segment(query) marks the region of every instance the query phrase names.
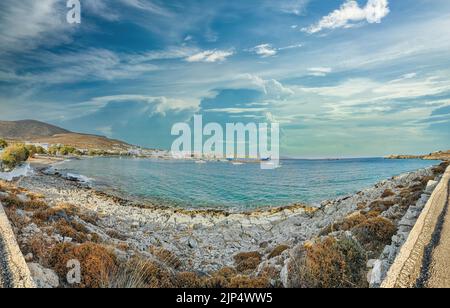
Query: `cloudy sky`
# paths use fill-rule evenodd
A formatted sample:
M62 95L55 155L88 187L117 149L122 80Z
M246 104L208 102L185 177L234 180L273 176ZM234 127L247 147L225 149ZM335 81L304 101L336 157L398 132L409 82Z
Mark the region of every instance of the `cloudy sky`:
M194 114L203 114L206 121L233 122L253 122L278 121L282 129L281 148L283 156L310 157L374 156L395 153L418 153L450 148L450 1L444 0L109 0L82 0L82 24L74 25L66 23L66 0L1 0L0 5L0 120L37 119L77 131L104 135L151 147L169 148L173 140L169 132L174 123L191 119Z

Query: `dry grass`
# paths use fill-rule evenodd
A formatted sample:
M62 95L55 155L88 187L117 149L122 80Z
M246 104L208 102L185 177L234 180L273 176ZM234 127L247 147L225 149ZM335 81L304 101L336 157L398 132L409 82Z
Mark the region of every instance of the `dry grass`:
M178 257L172 252L160 247L151 246L150 248L149 246L149 252L153 255L160 261L164 264L172 268L176 269L180 268L182 264Z
M78 245L65 243L63 244L58 244L50 251L49 263L61 278L67 276L68 270L67 265L69 260L76 260L80 262L82 274L81 277L81 283L73 287L88 288L99 288L108 284L111 273L117 272L118 265L116 257L113 252L112 252L104 246L92 243L86 243Z
M392 190L388 189L386 189L381 196L381 198L385 199L386 198L390 197L395 196L395 194Z
M309 288L343 288L364 287L368 286L365 279L365 267L367 258L363 249L358 242L350 238L346 238L336 239L332 237L327 237L309 244L302 248L297 253L297 257L289 264L290 280L292 287Z
M234 256L235 263L237 271L241 273L246 273L252 271L253 271L258 267L261 262L262 259L262 255L258 252L243 252L245 253L240 253Z
M393 236L397 231L395 224L391 220L381 217L377 217L375 218L371 218L354 228L352 232L356 236L360 243L364 246L366 250L372 252L376 255L387 245L389 245Z

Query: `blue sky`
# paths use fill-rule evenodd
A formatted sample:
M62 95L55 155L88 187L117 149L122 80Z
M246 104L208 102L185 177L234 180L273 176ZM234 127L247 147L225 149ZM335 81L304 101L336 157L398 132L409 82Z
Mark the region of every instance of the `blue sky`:
M176 122L189 121L195 113L201 114L209 121L229 122L274 120L280 123L282 129L281 156L314 157L372 156L394 153L419 153L450 148L450 0L239 0L114 0L82 0L82 24L73 26L66 22L66 0L3 0L0 4L0 119L7 120L30 118L50 122L76 131L99 134L150 147L169 148L174 138L170 136L170 128Z

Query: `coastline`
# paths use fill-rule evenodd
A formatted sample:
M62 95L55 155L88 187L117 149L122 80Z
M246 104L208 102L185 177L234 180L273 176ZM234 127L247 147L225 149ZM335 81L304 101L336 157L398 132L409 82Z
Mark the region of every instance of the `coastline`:
M439 172L434 172L434 167L405 174L386 180L353 195L333 200L323 201L318 208L298 204L286 207L255 210L235 213L222 210L186 210L178 208L170 208L156 204L143 204L109 195L63 177L45 174L43 170L58 162L42 160L30 161L35 171L33 175L23 178L12 184L20 190L21 194L37 196L51 208L57 208L63 205L69 205L81 213L75 219L81 225L89 237L95 236L100 242L113 248L115 254L122 260L127 260L138 254L150 259L155 259L154 249L161 249L174 255L180 261L176 271L194 271L203 275L209 275L222 269L236 266L236 254L252 252L261 256L255 267L247 274L256 278L269 267L273 276L270 281L272 286L291 286L288 270L296 251L305 244L318 238L331 235L339 236L347 232L334 227L356 213L373 213L375 207L380 207L378 215L388 217L395 223L396 232L402 227L400 221L406 215L409 207L426 201L425 191L429 182L439 179ZM77 243L75 238L59 236L57 232L48 238L45 234L47 231L32 220L35 214L17 210L15 211L26 218L27 223L16 233L19 242L25 248L31 239L42 235L47 241ZM399 199L407 195L411 203L407 206L401 205ZM97 218L95 222L80 217L93 216ZM273 252L283 247L280 254L272 258ZM377 251L369 257L377 260ZM32 255L31 261L39 263ZM373 285L378 284L375 278Z

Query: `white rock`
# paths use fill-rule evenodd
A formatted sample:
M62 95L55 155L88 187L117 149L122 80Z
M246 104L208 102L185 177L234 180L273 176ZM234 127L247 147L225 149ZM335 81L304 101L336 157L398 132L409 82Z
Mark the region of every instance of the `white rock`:
M15 197L21 202L29 202L30 200L30 199L27 195L23 194L19 194Z
M53 270L44 268L40 264L36 263L29 263L28 266L30 270L32 276L38 288L57 288L59 285L59 279L57 275Z
M32 255L34 254L30 253L24 256L26 262L30 262L33 261L34 256Z
M378 260L374 263L374 267L373 267L370 279L370 284L371 286L376 285L380 285L382 282L382 261Z
M0 198L8 198L9 197L9 193L4 192L0 192Z
M367 264L367 268L371 268L370 269L374 267L374 264L379 260L373 259L372 259L368 261Z
M425 191L427 193L431 194L434 190L438 184L438 181L430 180L427 184Z

